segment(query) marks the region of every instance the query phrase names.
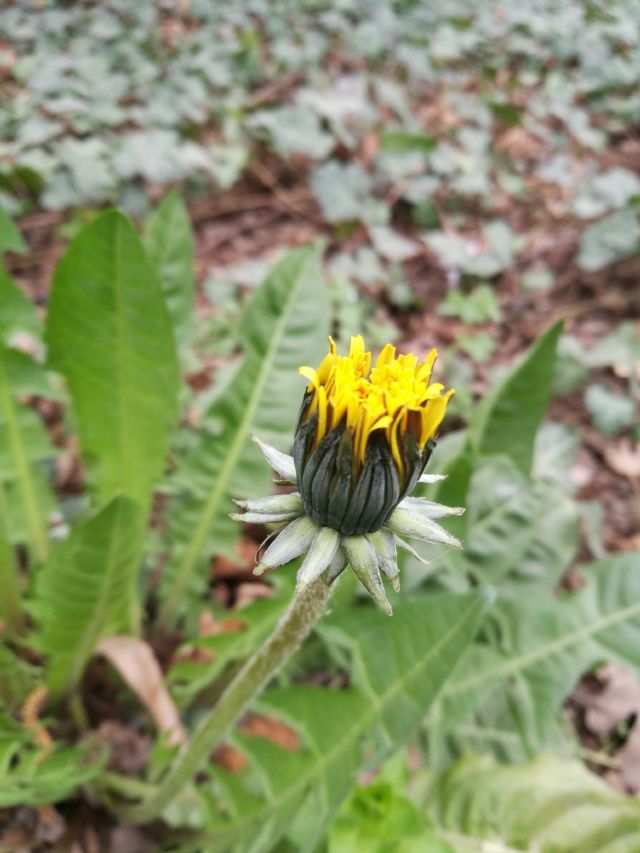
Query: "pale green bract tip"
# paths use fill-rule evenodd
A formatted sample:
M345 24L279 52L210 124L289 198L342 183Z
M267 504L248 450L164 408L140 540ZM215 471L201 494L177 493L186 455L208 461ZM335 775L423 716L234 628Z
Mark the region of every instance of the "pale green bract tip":
M395 593L400 591L400 576L396 552L401 548L423 563L430 563L402 537L408 537L435 544L461 548L461 542L435 520L451 516L460 516L465 510L461 507L449 507L420 497L406 497L400 502L380 529L370 533L346 535L328 526L320 525L306 515L300 494L294 490L285 494L234 500L241 511L230 515L236 520L256 524L274 525L277 532L252 573L258 576L298 558L303 558L295 580L297 596L319 577L331 585L349 565L365 590L385 613L392 616L392 608L386 594L383 577L389 582ZM292 484L296 483L295 465L292 457L251 436L279 477ZM420 482L429 484L444 480L444 475L421 475Z

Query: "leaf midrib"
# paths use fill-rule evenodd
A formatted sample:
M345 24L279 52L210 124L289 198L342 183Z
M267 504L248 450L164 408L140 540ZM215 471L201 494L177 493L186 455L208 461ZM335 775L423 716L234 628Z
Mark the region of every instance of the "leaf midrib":
M117 340L116 363L117 378L116 387L116 413L118 428L118 445L121 449L120 457L121 461L122 492L133 498L140 498L134 487L135 482L134 467L132 460L132 450L129 419L130 411L129 404L130 400L127 382L128 373L127 364L128 344L126 327L124 316L122 278L122 231L121 222L117 221L114 236L114 303L116 318L116 334Z
M449 685L444 688L443 695L449 696L454 695L489 680L504 678L521 670L535 663L540 659L556 653L586 637L590 637L620 622L624 622L636 615L640 615L640 601L593 622L580 627L562 637L519 656L510 659L478 674Z
M314 760L307 772L299 776L295 784L285 789L284 793L266 802L265 807L247 818L217 832L206 836L207 839L219 841L222 837L229 841L238 835L242 836L250 826L257 822L264 822L270 813L276 812L291 799L297 797L313 780L317 776L324 776L333 759L349 748L376 719L381 708L391 701L396 694L405 688L406 684L414 678L419 671L427 666L453 638L460 631L461 627L472 612L480 609L480 600L476 597L460 615L458 621L450 627L418 662L411 667L381 695L375 694L376 702L369 703L367 711L357 719L355 725L327 751L320 754L314 751ZM441 685L435 695L443 689ZM371 693L363 692L371 698Z
M45 523L31 473L30 466L15 410L15 406L9 388L8 376L0 356L0 404L4 412L11 451L17 473L17 477L33 545L34 554L38 562L44 562L48 554L48 546Z

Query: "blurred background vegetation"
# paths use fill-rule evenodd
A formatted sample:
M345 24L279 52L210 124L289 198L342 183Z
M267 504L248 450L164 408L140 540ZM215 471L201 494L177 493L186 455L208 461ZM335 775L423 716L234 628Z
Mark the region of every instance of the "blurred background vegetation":
M636 0L502 0L498 3L243 0L239 2L18 2L0 4L0 246L6 269L0 273L1 388L15 398L46 529L20 514L20 471L11 457L7 403L0 459L7 539L18 548L20 566L46 563L49 547L97 507L91 494L111 489L91 469L109 445L108 429L83 457L83 417L50 367L74 381L64 363L72 316L41 334L55 268L72 239L84 239L89 254L102 250L86 229L106 206L118 206L136 222L166 299L184 380L179 389L180 424L168 438L170 475L156 490L140 586L152 594L135 618L154 644L176 707L197 719L206 685L220 682L267 635L291 590L285 578L274 587L252 579L253 556L262 532L229 523L227 498L268 489L268 472L246 442L249 427L286 450L304 383L294 375L298 364L319 357L329 330L342 348L359 332L374 350L388 340L419 355L440 349L439 378L458 389L431 470L450 473L437 498L469 507L455 532L465 541L465 553L425 552L430 568L407 556L395 621L437 592L464 594L482 582L498 588L498 601L481 633L429 711L414 718L419 732L375 774L367 766L333 824L340 797L313 832L300 826L314 810L310 800L291 827L272 787L270 832L227 830L238 851L284 849L465 851L482 838L519 850L639 850L640 714L640 375L640 3ZM60 796L71 797L58 824L14 807L59 801L52 796L0 797L0 812L15 843L68 844L92 832L113 849L159 849L159 838L119 827L101 811L92 829L77 791L85 778L79 773ZM281 680L362 689L362 673L345 651L345 626L364 645L364 605L347 581L336 596L335 613ZM111 681L93 661L83 687L89 722L112 748L111 768L134 775L146 762L150 739L126 692L113 707L104 695ZM13 714L41 679L38 658L8 642L0 651L10 683L0 698ZM286 747L291 736L276 698L246 723L246 730ZM160 642L149 628L177 576L187 578L172 606L184 621ZM157 457L129 497L148 505L163 462ZM164 818L174 827L200 828L188 797ZM286 254L312 241L322 248L323 273L304 271L303 254ZM235 744L217 758L228 775L244 768ZM210 485L221 477L217 454L233 460L212 510ZM238 812L245 808L229 779L219 784ZM5 718L4 742L19 743L15 719ZM256 375L266 362L272 385L261 391ZM53 736L75 741L58 719ZM71 267L56 272L62 294ZM242 438L216 444L229 428Z

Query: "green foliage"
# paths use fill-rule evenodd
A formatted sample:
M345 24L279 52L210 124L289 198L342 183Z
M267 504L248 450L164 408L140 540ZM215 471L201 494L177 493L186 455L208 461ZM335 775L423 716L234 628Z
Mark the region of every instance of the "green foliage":
M296 730L304 745L303 750L288 751L258 737L236 736L235 743L251 760L251 770L238 774L216 771L216 788L222 791L230 815L222 821L212 808L209 820L218 849L268 851L284 836L299 850L312 850L351 787L353 774L362 761L362 743L375 747L377 757L389 754L405 743L456 662L473 637L491 597L481 592L461 596L448 594L412 602L403 609L403 618L391 620L369 608L325 620L321 632L330 634L349 654L353 669L353 686L342 691L301 686L266 692L259 702L260 709L281 718ZM384 646L378 641L383 631L386 639ZM207 802L211 794L201 791Z
M15 806L41 806L59 802L68 798L80 787L96 777L105 762L106 754L96 744L67 747L58 744L40 748L33 744L34 733L31 729L20 725L7 715L0 713L0 808Z
M465 550L458 552L450 552L443 557L445 567L461 579L467 577L486 583L496 584L505 590L513 585L514 591L527 589L529 593L535 588L547 593L560 581L576 551L578 539L578 519L574 503L555 486L542 481L529 482L506 455L479 463L473 474L466 499L468 509L464 519Z
M22 236L10 217L2 207L0 207L0 256L6 252L11 251L21 253L26 251L27 247Z
M532 608L530 594L506 590L492 613L493 630L473 646L443 691L441 703L434 711L432 725L434 755L442 759L443 738L455 742L457 749L474 748L495 749L497 754L519 759L530 756L545 748L567 749L560 717L562 704L583 673L606 660L617 660L635 668L640 665L640 583L637 555L632 553L607 558L584 568L584 587L558 597L538 595Z
M496 321L500 320L501 314L494 290L488 285L480 285L467 295L458 290L450 292L440 304L438 308L438 313L444 316L457 316L467 324L481 324L491 320Z
M236 536L237 525L227 517L234 507L232 498L257 496L268 490L270 474L249 436L253 432L265 440L286 447L286 437L291 436L303 386L296 373L300 363L315 363L324 351L328 332L326 294L322 285L317 248L308 247L291 252L273 270L247 306L239 325L244 358L231 382L205 415L212 431L202 433L196 446L176 474L176 486L181 490L169 509L170 536L172 555L166 568L163 593L165 618L174 618L177 609L183 610L203 586L202 569L212 554L228 551Z
M55 273L47 321L46 337L52 365L67 377L83 453L101 506L120 492L136 500L147 509L153 486L163 469L169 430L176 416L176 400L179 380L173 335L161 291L133 227L123 215L113 210L100 216L77 236L63 257Z
M497 851L516 853L535 850L544 853L610 853L636 850L640 842L640 804L633 798L626 797L614 791L578 763L565 761L547 755L527 764L508 766L497 765L488 757L470 756L460 761L440 777L433 778L426 793L427 812L438 828L438 835L449 842L457 853L464 853L478 850L479 839L484 839Z
M640 225L637 212L633 209L626 209L611 215L587 228L582 236L577 261L580 268L588 272L595 272L616 261L636 253L640 239Z
M94 517L76 528L70 536L52 552L50 559L38 574L35 595L31 608L39 628L34 642L48 657L48 685L53 695L57 697L78 685L86 665L101 638L131 625L137 609L136 582L143 540L144 518L140 507L127 497L121 496L112 501Z
M6 212L114 202L141 219L164 186L183 181L212 219L228 212L217 189L235 188L240 207L262 204L266 196L250 189L257 181L273 190L273 213L332 232L331 293L336 340L362 332L372 346L401 334L392 324L416 307L478 325L510 320L504 295L521 279L523 307L550 299L544 215L551 216L570 269L587 279L639 250L638 178L600 156L640 114L637 51L629 47L638 0L595 5L560 2L483 4L315 2L291 7L276 0L214 5L195 0L179 10L108 0L98 5L12 3L3 14L3 38L20 59L5 68L6 107L0 116L0 253L29 251ZM255 707L292 726L300 742L291 751L247 732L230 736L248 761L240 774L209 764L163 814L169 825L203 831L195 849L268 850L396 850L456 853L492 844L499 850L624 851L639 847L637 805L606 790L580 767L549 758L507 767L482 757L451 761L473 749L513 763L544 752L575 753L575 735L562 715L562 704L585 671L614 658L637 671L640 623L637 553L608 558L598 533L599 503L576 503L571 470L577 435L562 424L541 425L550 392L580 391L597 428L609 436L636 426L638 333L631 318L588 349L554 325L511 372L475 371L468 361L502 360L495 327L463 332L453 343L445 373L458 366L461 404L446 423L470 419L469 429L441 439L430 469L450 475L429 494L468 510L447 524L466 544L462 553L439 551L428 567L407 556L393 622L363 607L344 578L333 600L333 615ZM0 719L0 807L47 804L74 796L101 771L102 752L76 742L83 672L98 640L118 630L139 635L163 651L175 616L186 616L179 652L168 664L166 677L190 738L205 710L277 623L291 590L285 581L271 597L232 612L240 630L201 637L220 604L203 595L213 555L233 553L241 531L228 517L232 499L268 491L270 473L248 438L251 431L287 450L304 384L295 369L322 356L330 326L318 255L312 248L294 250L258 288L257 264L241 279L212 269L202 291L216 310L193 321L194 243L186 205L175 190L150 215L141 241L127 219L112 211L81 230L88 206L56 232L63 241L79 230L55 276L46 334L51 367L66 378L72 405L39 361L44 353L39 313L22 288L21 270L39 258L38 224L30 235L34 256L11 260L18 284L0 267L0 705L17 715L33 688L47 683L60 716L43 723L61 741L46 749L34 745L34 729ZM72 453L77 431L92 507L84 495L51 492L56 456L33 396L63 404L53 417L57 440L63 426ZM362 769L369 771L417 731L412 744L434 775L383 775L367 788L357 788L332 830L329 825ZM147 782L120 778L120 793L134 798L158 781L174 753L157 741ZM179 387L177 353L186 372L215 363L211 388ZM488 582L497 588L499 601L477 635L483 600L471 590ZM579 518L586 535L580 546L603 558L589 567L576 566ZM493 386L475 413L471 392L479 373ZM448 280L448 295L438 307L433 302L432 277ZM185 403L185 424L173 439L178 394ZM335 684L329 689L300 684L312 673ZM241 318L240 287L257 288ZM568 568L585 586L563 591ZM76 702L71 723L63 699L68 691ZM589 374L614 368L618 383ZM151 536L145 541L145 520L154 506ZM163 480L169 443L171 474Z
M424 237L426 244L438 257L443 266L460 270L468 275L489 278L497 275L512 264L514 252L514 237L509 227L504 222L497 220L484 225L482 249L475 243L460 235L447 233L443 231L429 232Z
M605 435L614 435L633 425L637 418L636 411L636 404L632 398L612 391L602 384L596 383L587 388L584 398L585 404L597 429Z
M54 454L43 425L34 410L21 404L16 397L32 388L35 374L36 387L41 374L36 365L23 355L0 345L0 506L4 519L5 536L13 543L25 543L34 562L44 562L48 553L47 518L53 507L53 498L43 471L36 465L40 461L51 458Z
M0 305L2 305L2 311L0 315L0 343L9 344L15 333L27 332L39 338L41 327L41 323L36 308L15 282L0 265Z
M6 644L0 644L0 711L13 711L21 706L31 691L35 689L41 678L41 672L40 668L29 663L21 658Z
M278 621L293 590L293 573L290 578L276 574L274 593L270 597L258 600L233 612L233 618L241 622L241 627L237 630L201 638L189 643L186 651L202 653L203 659L179 659L168 672L168 683L176 700L181 707L187 705L202 691L217 680L231 664L245 660L255 648L259 648Z
M148 220L145 237L145 248L159 280L173 323L176 342L181 349L188 344L194 306L195 285L194 276L195 246L188 211L180 195L176 192L170 192L162 201Z
M548 403L556 349L563 323L557 323L536 341L520 364L486 397L478 411L470 430L470 442L476 453L483 455L506 453L526 475L530 472L535 436Z
M357 850L369 853L387 853L391 850L407 853L418 849L430 853L453 853L447 842L440 838L423 813L402 792L407 780L393 781L379 778L367 786L356 787L331 828L328 843L329 853L339 853L346 850Z

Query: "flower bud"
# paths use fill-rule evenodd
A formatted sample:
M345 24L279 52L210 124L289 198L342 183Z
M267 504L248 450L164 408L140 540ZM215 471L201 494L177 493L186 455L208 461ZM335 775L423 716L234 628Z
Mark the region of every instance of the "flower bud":
M435 444L433 439L453 391L443 392L443 385L429 383L436 354L434 349L423 364L413 355L396 356L394 347L387 345L371 370L371 354L364 351L363 339L353 337L348 357L338 356L330 338L330 351L317 370L304 366L299 371L311 381L302 401L292 457L253 437L276 474L278 483L297 483L298 492L235 501L244 512L231 514L237 520L276 526L269 539L273 539L253 573L261 574L299 557L303 558L296 578L299 592L320 576L330 585L349 565L366 591L387 614L393 612L384 590L383 575L399 592L398 546L424 560L402 536L459 548L462 544L435 520L463 513L462 508L444 506L421 498L405 497L417 482L435 483L444 476L422 474Z
M345 535L363 534L380 530L403 497L413 488L424 470L435 444L431 440L444 415L452 390L443 395L443 385L428 383L437 353L434 349L423 364L413 355L395 357L395 347L387 344L371 372L371 354L365 352L362 337L352 338L349 356L338 356L332 339L329 353L317 370L302 367L300 372L311 380L303 400L294 442L293 455L298 485L305 513L319 525L330 527Z

